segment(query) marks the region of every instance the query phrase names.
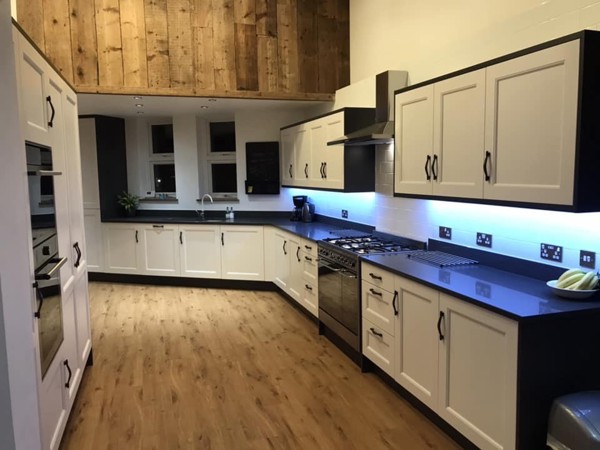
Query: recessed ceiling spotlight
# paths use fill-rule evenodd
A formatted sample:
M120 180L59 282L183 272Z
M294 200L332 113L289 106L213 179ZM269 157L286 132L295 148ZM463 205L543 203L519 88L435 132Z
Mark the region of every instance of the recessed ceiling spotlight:
M218 100L214 98L209 98L208 101L211 102L215 102Z
M208 109L209 107L205 105L201 105L200 108L203 109Z
M141 104L136 104L135 106L139 108L143 107L145 105Z
M137 114L144 114L144 112L142 111L137 111Z
M133 96L133 99L136 100L140 100L143 98L140 96Z

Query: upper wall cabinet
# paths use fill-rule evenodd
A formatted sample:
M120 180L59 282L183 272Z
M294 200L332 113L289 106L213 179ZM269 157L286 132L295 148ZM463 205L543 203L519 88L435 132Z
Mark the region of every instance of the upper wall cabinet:
M281 130L282 172L282 187L298 187L346 192L360 192L375 191L375 157L374 148L367 146L328 146L327 142L367 125L372 124L374 119L374 110L370 108L345 108L302 123L287 126Z
M600 51L600 32L585 31L399 91L395 95L395 196L433 198L581 212L600 210L600 187L594 181L600 162L594 143L600 139L600 131L593 121L600 96L600 66L597 62Z

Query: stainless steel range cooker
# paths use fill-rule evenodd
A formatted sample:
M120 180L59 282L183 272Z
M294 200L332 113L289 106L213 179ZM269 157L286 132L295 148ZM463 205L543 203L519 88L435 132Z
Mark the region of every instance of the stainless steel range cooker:
M357 362L360 360L361 312L359 258L362 255L368 255L380 253L397 253L425 249L425 243L380 233L369 234L348 230L344 232L336 232L335 236L319 241L318 245L319 263L319 328L321 333L328 335L327 331L333 332L336 338L333 342L342 340L340 347L344 350Z

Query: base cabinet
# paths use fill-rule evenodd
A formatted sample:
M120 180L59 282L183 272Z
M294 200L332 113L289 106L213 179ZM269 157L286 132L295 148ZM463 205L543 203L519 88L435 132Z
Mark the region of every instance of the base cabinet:
M177 225L149 224L140 226L139 234L141 241L139 248L141 252L141 267L139 267L141 273L146 275L169 276L178 276L180 273L179 227Z
M67 409L67 402L65 396L65 385L67 378L65 372L64 359L64 353L61 348L57 354L45 375L41 383L39 392L42 441L43 448L50 450L58 449L64 428L66 424L68 412Z
M363 355L392 377L403 387L481 449L515 449L516 435L518 327L516 322L467 303L415 282L363 263L362 268ZM380 285L372 284L370 274L374 274ZM393 289L389 288L393 279Z
M137 274L141 272L141 254L139 249L140 237L140 230L138 225L126 223L110 223L103 226L104 249L105 265L105 271L111 273Z
M221 256L220 227L207 225L179 225L179 231L181 276L190 277L221 279L221 267Z
M221 226L221 253L222 275L222 279L243 280L251 280L264 281L264 239L262 226L239 226Z

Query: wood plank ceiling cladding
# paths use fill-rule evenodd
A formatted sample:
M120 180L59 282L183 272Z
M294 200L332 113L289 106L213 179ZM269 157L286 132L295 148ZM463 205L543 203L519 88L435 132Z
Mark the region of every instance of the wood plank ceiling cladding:
M17 0L17 15L20 26L78 92L91 93L201 96L253 98L331 100L336 89L349 84L349 0Z

